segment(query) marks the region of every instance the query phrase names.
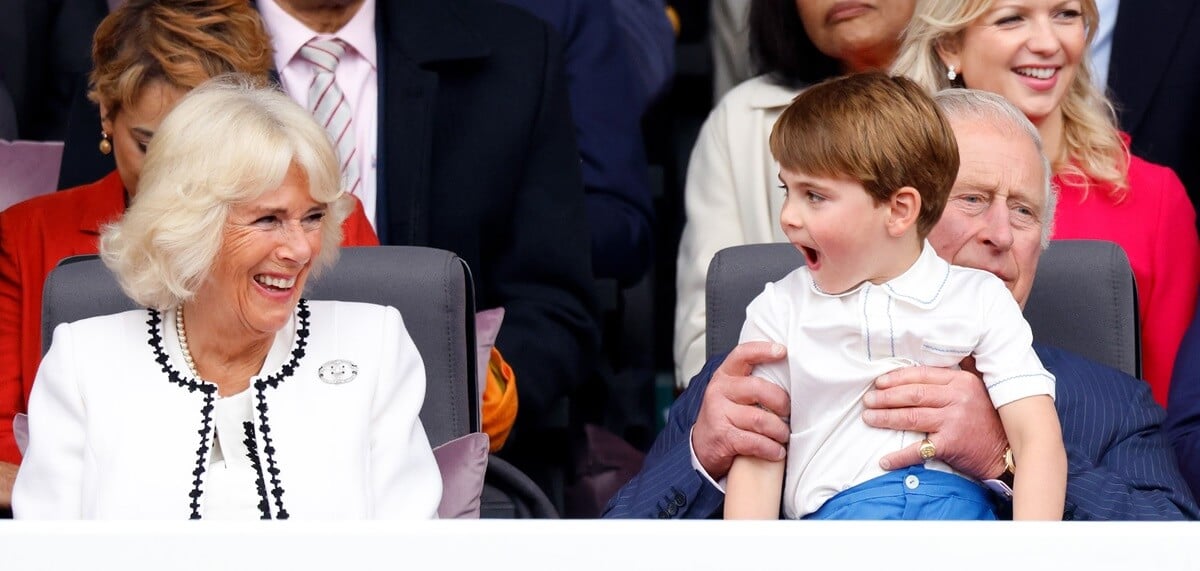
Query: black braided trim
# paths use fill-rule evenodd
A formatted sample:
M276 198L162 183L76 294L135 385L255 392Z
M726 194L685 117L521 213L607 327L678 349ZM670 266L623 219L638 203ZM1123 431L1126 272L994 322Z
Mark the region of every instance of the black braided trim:
M260 500L258 507L261 513L261 519L266 520L271 519L269 508L269 504L260 460L252 422L247 421L243 423L244 430L246 437L244 443L248 451L247 456L256 474L256 487Z
M209 450L210 437L212 433L212 416L214 397L217 389L215 385L201 382L196 379L187 379L180 375L170 364L162 345L162 336L159 327L163 321L158 311L149 309L150 318L147 322L150 338L149 342L155 354L155 361L161 365L162 372L166 374L170 382L186 389L190 392L201 391L204 395L202 411L202 427L198 432L200 436L200 443L197 453L196 466L192 473L194 477L192 490L189 492L191 513L188 519L202 519L199 510L203 479L202 477L206 469L205 461Z
M300 299L298 306L299 325L296 332L296 340L290 361L282 366L278 372L266 378L255 381L254 386L258 403L255 407L258 411L267 464L267 472L270 477L271 488L270 495L274 498L277 519L288 519L289 515L282 501L284 490L279 477L280 471L274 459L275 450L270 434L268 408L265 396L266 387L275 388L294 373L304 356L307 342L310 312L306 300Z

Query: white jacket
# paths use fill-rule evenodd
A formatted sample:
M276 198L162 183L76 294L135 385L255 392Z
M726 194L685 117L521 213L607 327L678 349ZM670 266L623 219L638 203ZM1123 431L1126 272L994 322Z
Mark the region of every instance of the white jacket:
M676 382L682 389L706 362L705 333L706 324L705 289L708 266L713 256L722 248L747 244L786 241L779 223L784 194L779 188L778 167L769 150L769 137L775 121L799 91L777 85L761 76L742 83L727 94L710 114L700 132L689 161L685 191L686 223L683 230L677 262L677 296L675 318L674 351Z
M425 395L425 367L396 309L370 304L315 301L300 304L290 324L277 334L260 375L251 379L254 449L259 467L258 494L270 518L434 518L442 491L440 475L418 414ZM195 476L198 467L207 469L212 451L211 406L215 385L197 382L185 373L170 377L164 370L187 371L175 332L175 311L136 310L59 325L38 373L29 404L30 440L14 488L13 507L16 518L61 519L183 519L205 515L205 473ZM331 384L318 368L338 358L357 364L357 376L343 384Z

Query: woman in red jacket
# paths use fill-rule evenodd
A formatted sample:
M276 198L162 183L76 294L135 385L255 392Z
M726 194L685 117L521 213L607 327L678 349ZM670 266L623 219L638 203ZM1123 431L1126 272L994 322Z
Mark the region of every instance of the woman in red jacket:
M1137 285L1142 336L1143 377L1150 383L1156 401L1165 404L1176 353L1194 312L1200 277L1200 245L1195 226L1195 211L1180 180L1169 168L1152 164L1130 154L1128 136L1118 130L1112 105L1090 79L1087 48L1099 20L1094 0L1020 0L1000 4L990 0L933 0L920 4L908 29L894 69L933 90L959 86L1000 93L1022 110L1040 131L1060 195L1052 239L1104 239L1121 245L1130 260ZM1010 213L1015 225L1042 214L1015 204Z
M0 214L0 507L7 507L19 457L12 426L14 415L24 412L41 357L41 309L43 281L51 269L64 257L97 253L100 227L119 218L136 190L145 152L158 125L183 94L215 75L241 71L267 81L272 64L271 43L257 13L243 0L131 0L109 15L100 25L95 35L89 97L101 108L99 153L114 153L117 170L94 183L39 197L14 205ZM359 204L345 223L343 245L378 245L377 239Z

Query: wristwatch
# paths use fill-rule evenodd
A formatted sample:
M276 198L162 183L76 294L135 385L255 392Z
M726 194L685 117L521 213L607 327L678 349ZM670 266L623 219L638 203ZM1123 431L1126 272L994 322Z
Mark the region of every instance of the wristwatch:
M1015 473L1015 465L1013 453L1011 447L1006 446L1005 452L1003 456L1005 464L1005 471L997 478L1011 488L1013 484Z
M1011 447L1006 447L1003 457L1005 468L1004 472L995 479L984 480L983 483L986 487L1004 499L1009 500L1013 497L1013 486L1015 470L1015 463Z

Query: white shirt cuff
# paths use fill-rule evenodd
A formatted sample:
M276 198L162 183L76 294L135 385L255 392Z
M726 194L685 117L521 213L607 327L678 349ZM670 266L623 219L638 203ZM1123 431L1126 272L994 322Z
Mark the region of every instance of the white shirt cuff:
M689 435L689 449L692 467L706 479L709 483L723 494L725 493L725 487L727 478L722 478L718 481L714 480L707 472L698 460L692 445L692 434L690 430ZM694 426L692 430L694 431Z

